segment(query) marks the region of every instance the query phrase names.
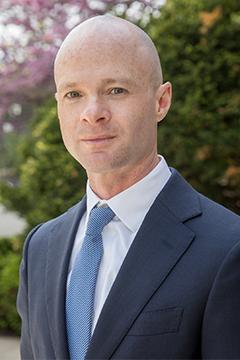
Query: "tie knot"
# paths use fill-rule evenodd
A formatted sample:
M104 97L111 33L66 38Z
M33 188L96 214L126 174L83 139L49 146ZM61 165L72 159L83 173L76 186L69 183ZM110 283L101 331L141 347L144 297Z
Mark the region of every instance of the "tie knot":
M104 227L112 220L115 215L113 211L108 207L96 207L91 210L88 222L87 228L86 235L93 237L97 236L102 233Z

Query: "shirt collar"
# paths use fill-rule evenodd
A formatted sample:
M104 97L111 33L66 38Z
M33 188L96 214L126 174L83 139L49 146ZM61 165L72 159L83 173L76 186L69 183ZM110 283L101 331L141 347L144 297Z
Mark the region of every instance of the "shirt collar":
M133 232L137 231L149 209L159 193L164 187L171 175L170 170L164 158L160 154L160 161L153 170L142 179L130 187L111 198L107 200L102 200L94 193L87 181L87 220L93 207L106 204L113 210L115 214L125 225L129 230Z

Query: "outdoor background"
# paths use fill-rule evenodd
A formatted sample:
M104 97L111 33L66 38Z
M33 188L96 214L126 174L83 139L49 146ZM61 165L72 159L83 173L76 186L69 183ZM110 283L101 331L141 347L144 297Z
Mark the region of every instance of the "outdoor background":
M19 334L20 324L15 308L16 295L18 284L18 270L24 238L29 230L35 225L58 215L80 200L85 190L85 173L64 149L59 130L54 97L53 70L53 59L63 39L71 28L83 20L94 15L109 12L126 18L142 27L151 37L157 46L161 59L165 81L172 81L174 94L172 108L169 114L159 127L159 152L164 155L170 165L177 168L195 188L225 206L240 214L240 41L240 0L168 0L164 1L144 0L140 1L122 0L77 0L66 1L44 0L1 0L0 5L0 203L2 220L6 210L16 212L24 221L26 225L21 229L13 224L9 230L12 236L0 237L0 333Z

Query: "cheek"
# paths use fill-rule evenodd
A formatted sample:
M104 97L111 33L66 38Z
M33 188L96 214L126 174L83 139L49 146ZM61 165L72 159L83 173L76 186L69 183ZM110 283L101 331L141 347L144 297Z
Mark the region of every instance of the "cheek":
M72 122L69 121L65 118L59 117L60 130L65 147L70 151L73 147L74 143L74 134L75 132L73 128L72 127Z
M150 147L154 145L156 141L157 126L152 113L148 111L146 111L139 115L132 133L133 138L133 142L134 142L137 149L142 149Z
M155 126L154 113L154 109L153 109L148 105L150 104L141 105L141 106L137 108L133 114L133 122L132 127L135 132L135 134L144 138L147 134L150 134Z
M61 131L64 138L71 137L74 131L74 123L75 125L74 118L74 114L63 106L59 106L58 109L58 115L60 126Z

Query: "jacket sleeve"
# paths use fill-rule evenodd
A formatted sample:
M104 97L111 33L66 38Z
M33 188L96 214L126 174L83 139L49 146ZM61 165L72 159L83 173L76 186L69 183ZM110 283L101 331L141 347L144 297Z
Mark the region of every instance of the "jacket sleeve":
M207 302L202 331L202 358L207 359L240 359L240 243L238 241L224 259L216 277Z
M40 226L39 225L33 229L28 236L25 241L22 260L20 266L20 279L18 292L17 299L17 309L22 321L21 330L21 336L20 347L21 359L27 360L34 359L31 343L31 336L29 324L28 293L28 249L30 241L33 235Z

